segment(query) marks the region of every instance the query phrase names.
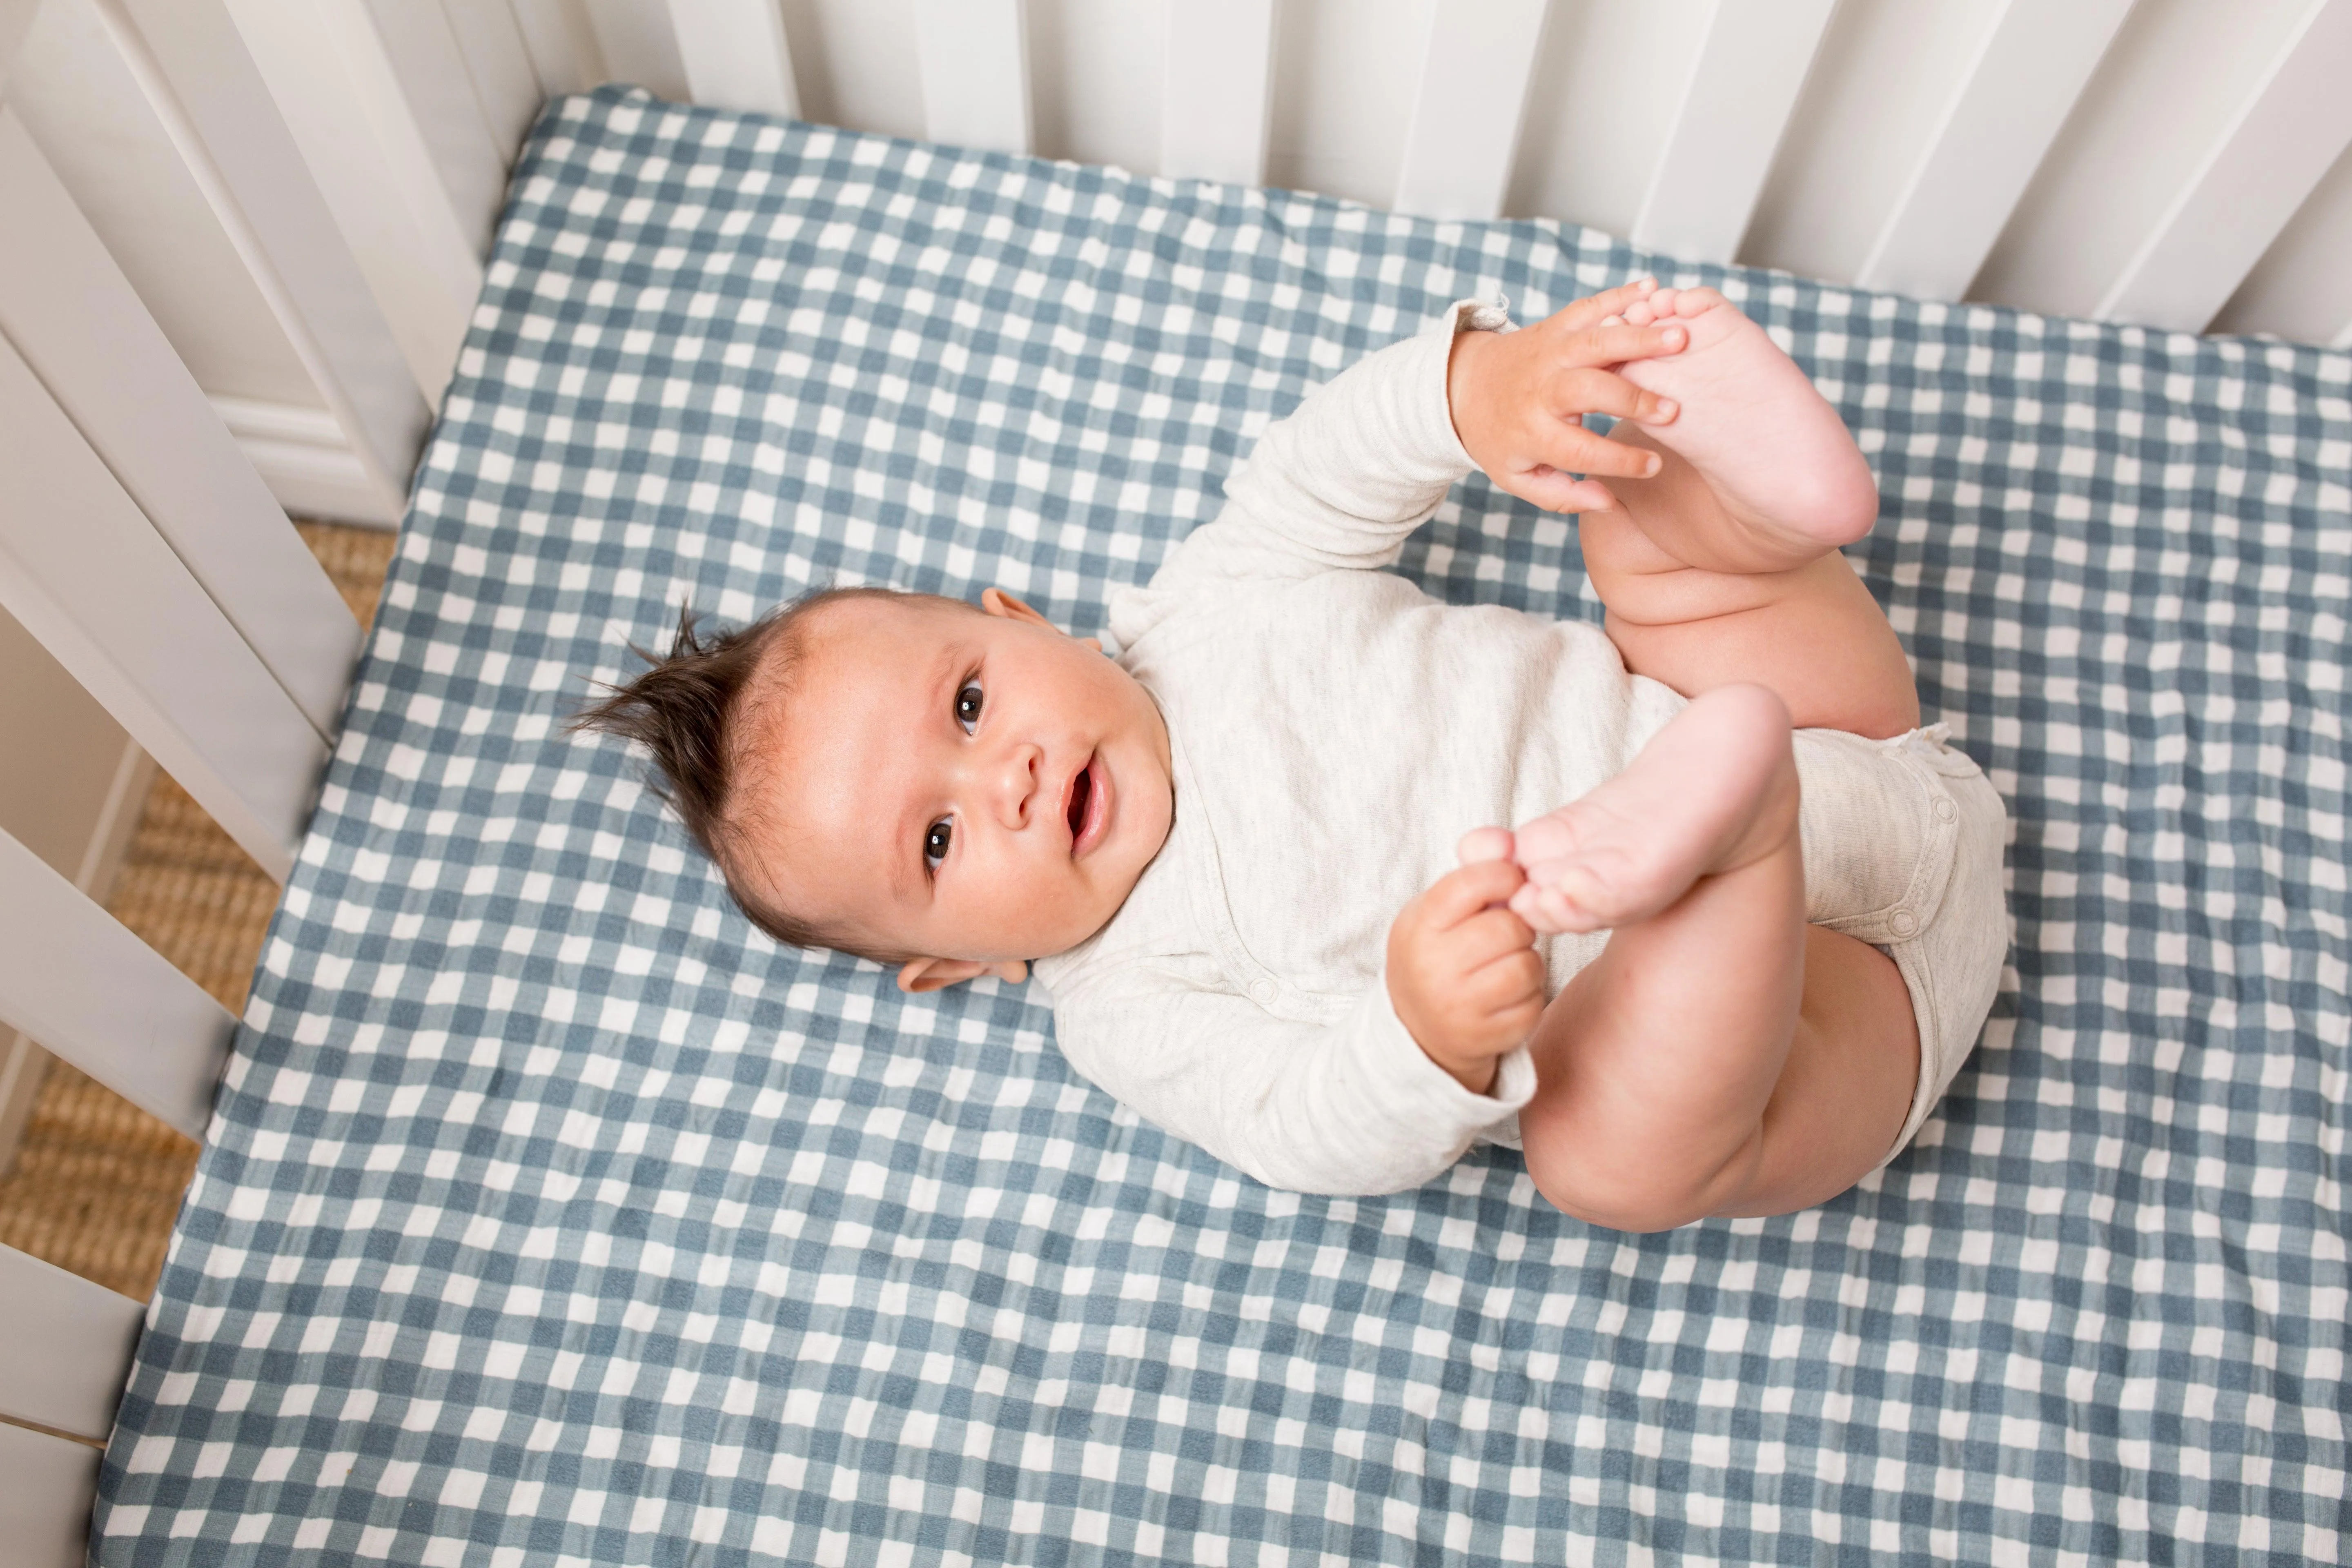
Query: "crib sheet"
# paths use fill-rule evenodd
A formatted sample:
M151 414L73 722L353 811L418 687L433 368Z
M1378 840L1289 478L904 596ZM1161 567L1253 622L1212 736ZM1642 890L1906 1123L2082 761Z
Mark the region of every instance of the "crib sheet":
M692 109L614 89L551 104L528 143L309 839L277 919L105 1467L95 1557L102 1564L371 1560L416 1564L1732 1563L2338 1561L2346 1532L2346 605L2352 593L2352 355L1953 307L1655 259L1573 226L1419 221L1316 197L1164 180ZM1524 319L1646 268L1723 286L1789 343L1857 431L1885 496L1881 525L1853 553L1915 656L1924 698L2013 805L2014 971L1979 1052L1913 1150L1846 1197L1801 1215L1623 1237L1549 1211L1510 1152L1486 1150L1419 1192L1353 1202L1272 1193L1136 1121L1064 1066L1044 1005L1013 986L903 999L874 966L775 947L741 921L615 742L569 738L563 718L688 602L738 618L814 584L876 580L968 596L997 581L1079 631L1217 505L1223 475L1301 391L1465 294L1507 294ZM1471 480L1414 543L1402 569L1444 597L1593 616L1569 526Z

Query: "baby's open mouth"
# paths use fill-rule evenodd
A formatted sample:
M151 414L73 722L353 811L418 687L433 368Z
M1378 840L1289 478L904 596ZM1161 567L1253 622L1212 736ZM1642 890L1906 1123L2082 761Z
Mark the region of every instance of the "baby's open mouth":
M1093 788L1092 772L1094 760L1090 757L1086 766L1082 768L1073 780L1066 816L1074 848L1086 826Z

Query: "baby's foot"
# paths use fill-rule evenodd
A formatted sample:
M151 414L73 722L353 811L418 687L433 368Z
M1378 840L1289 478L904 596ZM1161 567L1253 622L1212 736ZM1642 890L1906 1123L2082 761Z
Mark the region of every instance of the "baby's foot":
M1706 479L1731 517L1805 547L1832 549L1863 537L1874 522L1879 499L1871 471L1839 416L1801 371L1759 326L1712 289L1657 289L1625 310L1622 320L1637 327L1677 321L1688 331L1689 345L1681 353L1625 363L1613 368L1628 380L1680 405L1671 423L1641 426L1655 441L1681 456Z
M1736 869L1774 849L1796 830L1797 789L1788 711L1776 694L1760 686L1720 687L1698 698L1648 742L1625 771L1577 801L1517 829L1512 850L1527 878L1508 906L1538 932L1587 931L1629 924L1666 910L1703 876Z

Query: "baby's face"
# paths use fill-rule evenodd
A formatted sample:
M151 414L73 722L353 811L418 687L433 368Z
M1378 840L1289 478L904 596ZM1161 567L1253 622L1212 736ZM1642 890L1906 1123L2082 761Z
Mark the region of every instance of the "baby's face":
M1135 679L1089 643L1074 640L1010 597L991 589L981 614L933 601L848 600L820 610L770 741L779 763L760 783L766 842L759 868L777 902L877 948L963 962L933 973L933 980L961 978L982 965L1054 954L1078 944L1108 922L1165 840L1173 817L1169 738L1156 704Z

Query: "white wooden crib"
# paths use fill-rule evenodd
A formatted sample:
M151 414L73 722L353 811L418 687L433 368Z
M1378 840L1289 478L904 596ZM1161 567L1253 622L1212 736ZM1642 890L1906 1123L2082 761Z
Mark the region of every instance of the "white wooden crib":
M285 519L288 506L390 525L468 321L509 158L544 97L619 79L679 99L1175 175L1306 187L1437 216L1550 216L1591 223L1680 256L1762 263L1936 299L1975 298L2094 318L2352 343L2352 0L2278 0L2226 7L2180 0L0 0L0 605L275 878L291 868L358 647L358 629ZM199 1138L235 1021L19 841L0 831L0 1021ZM139 1303L0 1248L0 1557L30 1564L79 1561L100 1458L142 1314ZM188 300L155 282L182 245L235 258L247 316L312 395L284 405L222 390ZM141 150L167 159L179 201L142 218ZM93 49L118 98L82 94L66 68Z

